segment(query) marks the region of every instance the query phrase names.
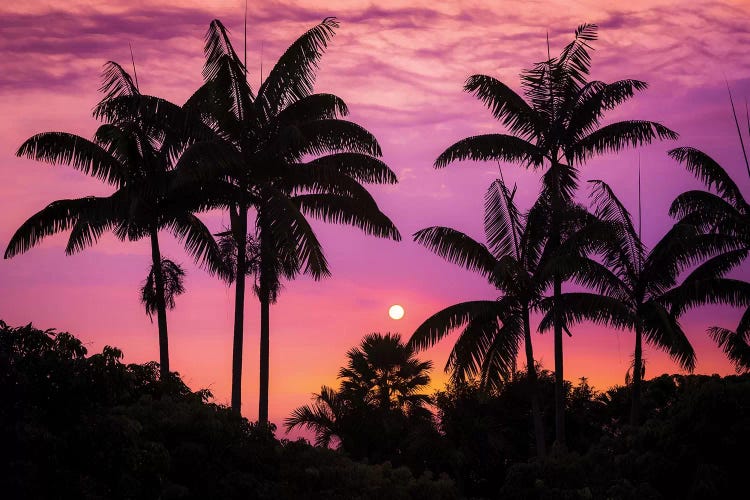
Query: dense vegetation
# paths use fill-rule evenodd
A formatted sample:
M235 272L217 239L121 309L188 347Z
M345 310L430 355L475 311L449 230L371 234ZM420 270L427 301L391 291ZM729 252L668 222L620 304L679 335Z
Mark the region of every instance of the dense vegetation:
M610 185L593 179L587 205L581 202L579 170L591 157L679 137L663 124L640 119L603 124L607 114L648 87L645 82L629 79L608 83L590 79L591 45L597 38L597 26L582 24L561 52L521 73L521 95L490 75L473 75L464 87L486 105L502 127L501 132L465 138L448 147L435 161L436 169L467 160L515 164L541 172L537 199L527 209L516 205L516 187L499 175L486 194L483 243L455 229L436 225L416 232L413 239L447 260L483 276L499 293L497 299L457 303L433 314L407 340L393 334L371 334L349 352L339 388L322 387L312 404L296 409L285 425L312 429L319 446L277 440L268 419L269 305L277 300L283 283L305 273L317 280L330 275L325 255L308 218L355 226L370 235L400 240L400 234L363 185L398 182L373 134L344 118L349 110L339 96L312 92L318 64L339 23L328 17L294 41L255 91L221 21L211 22L206 37L203 83L182 106L142 93L137 82L116 62L106 64L95 117L103 121L92 140L61 132L38 133L19 147L18 155L50 163L65 163L114 187L111 196L54 201L22 224L6 247L6 259L27 251L50 235L70 230L67 254L84 250L108 230L124 242L149 238L152 259L140 296L148 314L157 314L160 363L125 365L115 347L88 357L82 343L69 334L0 324L2 480L16 496L34 498L386 498L723 498L742 487L741 457L750 439L750 376L720 377L681 375L645 379L643 343L665 351L684 369L693 371L696 355L679 320L686 311L709 303L735 306L744 310L735 330L714 326L708 331L740 373L750 371L750 284L731 276L750 253L750 205L726 170L698 148L678 147L668 153L707 186L678 196L669 210L676 222L651 249L641 240L640 228ZM202 267L235 287L231 409L211 404L208 391L191 392L169 368L167 311L183 291L183 270L160 252L159 233L170 231ZM564 338L583 320L634 333L633 362L624 386L597 393L583 378L576 386L564 380ZM245 289L252 289L260 303L260 398L257 425L240 417ZM455 330L461 332L449 358L450 386L434 395L424 394L432 365L416 357ZM546 371L535 362L532 332L554 332L554 370ZM214 235L195 214L211 210L228 211L230 225ZM540 313L541 322L531 325L532 313ZM516 366L523 347L525 368Z
M475 384L455 384L433 395L435 418L409 418L398 405L358 414L356 419L341 418L334 433L341 445L338 451L273 438L273 428L253 424L224 407L211 403L209 391L190 391L174 373L162 381L157 363L125 365L120 350L110 347L88 357L86 349L73 335L25 326L13 328L0 321L0 395L6 403L0 409L0 480L10 498L179 498L190 499L217 498L433 499L450 498L611 498L615 499L672 498L726 498L743 487L743 461L738 459L750 443L750 375L728 377L663 375L643 383L644 424L638 428L629 426L628 388L618 386L600 394L583 381L565 384L570 451L536 459L533 427L527 402L529 386L524 373L488 392ZM545 432L551 437L554 427L554 375L540 368L538 382Z

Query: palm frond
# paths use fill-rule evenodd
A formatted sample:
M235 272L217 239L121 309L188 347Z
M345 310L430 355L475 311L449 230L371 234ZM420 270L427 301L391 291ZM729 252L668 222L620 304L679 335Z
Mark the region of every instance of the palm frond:
M304 194L295 196L292 199L302 213L336 224L347 224L358 228L371 235L391 239L395 241L401 241L401 234L391 220L373 203L364 203L359 199L347 196L324 194Z
M413 236L415 242L424 246L443 258L469 270L478 272L489 279L492 275L497 262L485 245L479 243L464 233L447 227L434 226L417 231Z
M108 61L104 66L102 73L102 84L98 91L104 94L103 100L109 100L116 97L123 96L130 96L140 94L131 77L128 72L123 69L119 64L113 61Z
M497 318L498 303L494 301L481 300L464 302L450 306L436 313L423 322L414 332L407 344L417 350L423 350L433 346L453 330L466 324L474 318L494 313Z
M329 119L302 123L294 127L286 127L281 131L285 134L280 138L280 152L296 161L306 155L321 155L330 153L349 152L364 154L378 157L382 155L381 149L375 137L363 127L355 123L338 119Z
M310 275L315 280L330 276L327 260L323 253L322 247L312 228L298 207L298 202L280 193L270 193L266 201L263 205L263 213L257 218L261 222L266 219L269 232L266 236L272 238L276 247L295 254L304 273Z
M526 140L511 135L501 134L488 134L469 137L461 140L452 145L439 155L434 164L435 168L442 168L453 162L466 160L481 161L508 161L536 167L541 166L544 158L541 150Z
M714 326L709 328L707 331L709 335L718 345L722 349L734 366L737 373L746 373L750 371L750 345L746 338L734 331L721 327Z
M671 314L660 303L653 301L647 301L640 309L639 314L643 327L643 332L646 342L668 353L682 368L692 372L696 363L696 354L685 333L682 329L675 315Z
M640 120L629 120L610 124L598 129L577 141L566 155L573 158L582 163L595 154L618 152L628 146L636 147L649 144L655 139L662 140L666 139L675 140L679 137L677 133L658 123Z
M506 255L512 255L516 260L520 260L521 256L520 242L522 238L523 229L520 212L514 202L515 187L511 192L502 180L495 180L485 194L485 208L484 225L487 244L494 257L500 257Z
M290 103L306 97L312 93L318 64L324 51L339 25L334 17L326 17L322 22L306 32L290 45L274 66L258 91L258 99L262 116L267 120L276 114Z
M127 172L121 163L103 148L93 142L76 135L63 132L48 132L35 135L25 141L17 151L16 155L52 164L60 163L69 165L82 172L116 186L120 186L124 184L127 178Z
M362 153L342 152L323 156L313 159L303 165L310 167L319 167L325 171L341 175L346 175L360 182L382 184L396 184L398 181L396 174L380 159Z
M162 225L170 231L184 246L186 250L194 259L196 263L212 274L218 275L221 279L229 279L232 273L225 267L225 263L218 245L211 232L197 216L188 212L179 212L173 215L167 215L163 220Z
M45 237L70 229L89 208L100 202L94 196L77 199L59 200L51 203L22 224L12 237L5 252L6 259L25 252L35 246Z
M472 93L490 109L494 117L502 123L512 133L528 138L539 132L541 126L533 109L515 92L506 85L493 77L479 74L469 77L464 86L464 91Z
M596 324L609 326L618 329L632 329L635 321L634 311L628 304L616 298L585 292L570 292L559 295L561 314L564 326L569 326L586 320ZM541 301L540 309L546 313L537 327L540 332L548 331L554 325L554 308L555 300L552 296Z
M738 187L725 170L715 160L705 153L697 149L689 147L680 147L668 151L668 155L680 163L684 165L687 170L692 173L710 189L715 188L722 198L732 204L735 208L739 208L744 211L748 211L748 205Z

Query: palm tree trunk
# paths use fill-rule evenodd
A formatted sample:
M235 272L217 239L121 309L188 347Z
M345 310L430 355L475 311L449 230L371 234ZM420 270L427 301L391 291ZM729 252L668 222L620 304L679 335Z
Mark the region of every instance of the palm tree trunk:
M529 312L528 308L524 307L524 333L525 349L527 368L527 374L531 403L536 446L538 457L542 457L546 454L544 430L539 398L538 383L531 336Z
M156 298L158 329L159 329L160 373L161 380L166 380L170 372L167 323L164 285L161 262L161 257L158 239L158 232L156 228L150 229L150 238L152 254L152 262L157 295Z
M259 422L261 426L266 426L268 422L269 379L269 346L270 324L270 299L267 293L261 293L260 303L261 305L260 330L260 371Z
M563 363L564 362L563 351L563 342L561 313L559 300L561 295L561 279L556 275L554 279L554 348L555 370L555 385L554 389L555 399L555 426L556 444L560 449L564 449L566 445L565 432L565 399Z
M555 399L555 443L559 449L564 450L566 446L565 429L565 399L563 361L563 336L561 303L560 302L562 281L558 273L555 272L553 285L554 331L555 385L554 389ZM561 200L559 162L552 162L554 184L552 195L552 204L550 246L553 251L558 250L561 244L560 226Z
M634 364L633 369L634 371L632 383L632 394L630 422L633 426L639 425L640 415L640 407L642 376L642 330L640 322L636 322L636 326L635 330L636 336L636 342L634 356Z
M231 401L231 408L236 414L240 414L241 410L242 359L243 355L244 320L244 308L246 273L247 220L247 207L239 206L237 216L233 222L232 232L236 240L237 248L237 259L235 289L235 305L233 343L232 378Z
M260 368L259 381L259 422L260 426L266 426L268 422L269 376L270 352L269 354L271 287L268 265L271 259L270 252L270 231L266 226L265 219L263 213L259 211L258 216L260 223L260 263L259 286L259 298L261 307L260 328L260 359L259 364Z

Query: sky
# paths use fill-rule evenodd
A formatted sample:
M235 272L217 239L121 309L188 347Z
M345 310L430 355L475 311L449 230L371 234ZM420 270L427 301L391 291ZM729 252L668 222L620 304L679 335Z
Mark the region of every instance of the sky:
M410 239L415 230L434 225L454 227L482 241L483 194L501 168L506 182L517 183L519 206L528 208L538 192L539 174L514 165L463 162L436 171L432 162L446 147L467 136L502 130L481 103L461 89L470 74L490 74L519 91L519 71L547 57L546 35L554 55L572 39L574 28L585 21L599 24L599 40L594 43L592 78L608 81L635 77L651 85L630 102L607 115L607 121L633 118L659 121L681 134L679 140L594 158L581 169L581 179L605 179L629 209L637 207L637 164L642 163L643 241L653 245L673 222L666 212L676 194L702 186L665 153L673 147L690 145L706 151L728 170L746 194L750 190L727 94L727 82L743 111L750 94L749 1L678 2L670 0L615 2L585 1L333 1L283 0L249 3L247 48L251 84L256 85L290 43L325 17L336 16L341 24L321 63L315 91L335 93L347 101L351 119L373 132L382 146L385 161L399 175L398 185L370 187L371 193L403 234L403 242L380 240L350 228L314 223L334 275L320 283L304 278L286 284L271 312L270 419L278 424L324 384L334 385L346 352L370 332L400 332L406 339L422 321L446 306L465 300L496 298L497 293L480 277L443 261ZM103 64L112 59L129 68L131 44L141 91L182 104L202 82L203 37L211 19L219 18L230 28L235 48L242 48L244 1L137 0L47 2L32 0L0 5L0 244L3 248L25 219L55 199L109 194L112 188L67 166L53 166L14 157L21 143L36 132L65 131L91 137L98 124L92 117ZM12 260L0 260L0 318L11 325L32 324L74 333L95 353L110 344L123 349L127 363L158 359L157 327L145 314L137 294L151 264L148 242L121 242L109 235L79 255L64 255L66 236L60 234ZM229 403L234 291L197 267L171 237L162 236L164 255L186 266L186 291L169 314L170 364L193 389L209 388L219 403ZM599 390L623 382L634 344L634 335L582 323L565 340L565 378L574 381L584 376ZM709 325L736 327L740 311L724 307L704 307L683 316L682 323L698 353L697 373L732 374L732 367L704 332ZM257 419L259 304L247 295L243 384L243 415ZM432 389L441 389L447 378L442 371L455 334L419 356L435 361ZM662 353L645 348L647 377L681 371ZM545 368L553 369L552 335L534 335L535 355ZM213 213L200 215L214 231L229 225L227 214ZM398 303L407 311L399 322L388 318L388 306ZM747 264L734 275L750 278Z

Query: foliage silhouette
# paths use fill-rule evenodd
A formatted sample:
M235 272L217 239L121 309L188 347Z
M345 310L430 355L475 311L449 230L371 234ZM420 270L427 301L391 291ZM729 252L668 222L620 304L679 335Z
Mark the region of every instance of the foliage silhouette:
M693 225L699 229L715 250L716 255L702 264L686 281L679 298L685 307L710 303L720 303L743 307L744 311L737 326L734 330L718 326L709 327L708 333L725 353L738 372L750 372L750 284L738 279L727 278L726 274L746 261L750 248L750 206L737 185L722 166L704 152L690 147L679 147L668 152L670 156L682 164L711 191L692 190L681 194L674 200L670 208L670 214L682 223Z
M193 213L193 207L171 191L170 186L175 174L174 161L179 154L179 145L185 143L176 130L157 126L138 119L131 110L107 106L108 102L125 96L166 107L170 104L160 99L141 94L128 73L116 63L109 62L104 66L102 91L106 95L94 113L108 120L96 132L93 141L69 133L51 132L38 134L25 141L18 150L17 155L53 164L63 163L114 186L117 190L108 197L87 197L53 202L24 222L11 238L5 253L6 259L29 250L47 236L70 229L66 253L73 254L94 244L104 232L110 230L121 240L135 241L146 237L150 239L152 260L151 270L154 292L150 297L158 319L161 374L165 379L170 369L169 358L164 275L160 271L163 263L158 236L159 230L167 230L184 243L185 248L209 273L222 274L223 268L217 246L210 232Z
M361 183L396 183L396 175L380 160L381 150L375 138L362 127L340 118L349 113L345 104L337 95L312 93L318 63L338 24L333 18L326 18L295 41L280 58L255 94L248 83L247 70L232 46L226 29L218 19L212 22L206 35L204 75L205 83L184 105L191 113L200 115L213 132L212 137L198 142L191 147L192 163L186 163L182 175L200 183L213 183L219 196L213 200L216 206L227 206L230 213L230 231L236 246L234 346L233 351L232 408L240 410L245 278L248 273L247 254L248 234L253 235L258 246L256 293L260 302L260 379L259 420L268 422L269 326L270 304L275 302L283 279L292 279L302 272L320 280L330 274L321 245L305 216L356 226L369 234L400 240L398 231ZM248 230L247 217L254 210L255 228Z
M13 328L0 321L0 395L6 403L0 409L0 476L7 498L153 499L158 498L208 499L245 499L307 498L316 499L379 498L458 499L456 488L448 477L434 478L429 474L414 476L408 470L386 464L374 466L356 463L333 451L314 448L302 442L279 442L273 438L273 427L251 423L226 408L209 402L210 391L190 391L174 372L162 381L157 363L139 365L122 363L122 352L107 345L100 354L88 355L86 347L69 333L39 330L30 326Z
M452 349L445 371L452 371L454 380L461 382L470 377L480 376L483 387L497 387L514 372L519 345L523 343L525 347L526 367L535 433L537 455L545 455L545 438L536 386L536 362L533 355L530 313L539 306L554 276L550 271L552 254L548 247L550 207L544 197L540 198L527 214L522 214L514 202L516 188L509 189L502 180L495 180L485 195L484 227L488 245L480 244L465 234L447 227L433 227L419 230L413 239L448 260L484 276L502 295L493 301L471 301L453 305L436 313L422 323L413 334L409 343L419 349L432 346L453 330L460 327L464 329Z
M285 421L286 431L304 427L315 432L316 445L326 447L337 441L338 448L355 458L380 462L388 460L395 464L407 463L413 468L420 468L418 464L433 458L427 452L440 440L432 424L432 416L427 406L431 401L427 395L421 393L428 385L431 362L418 360L412 347L402 342L399 335L373 333L365 337L359 346L348 350L347 365L339 371L340 386L338 390L323 386L319 394L314 394L314 403L296 408Z
M501 82L487 75L474 75L467 80L464 90L474 93L511 134L489 134L466 138L447 148L435 161L435 167L440 168L456 161L469 160L513 162L535 169L544 168L542 193L549 198L551 208L550 245L553 250L561 245L560 215L571 201L578 186L578 166L594 155L619 151L626 147L647 144L656 139L676 139L677 134L659 123L640 120L622 121L600 126L605 113L615 108L648 86L640 80L622 80L611 83L588 79L591 61L589 43L597 39L597 25L584 23L576 29L574 40L563 49L559 56L538 63L521 74L521 85L525 99ZM565 444L563 373L562 317L561 304L556 302L554 328L556 388L556 441L562 448ZM553 293L556 300L561 296L562 276L556 275L553 285Z
M569 292L560 295L565 325L585 320L635 332L635 342L631 389L632 395L631 424L638 425L642 379L644 371L642 348L643 341L667 352L682 368L692 371L696 365L695 353L674 312L669 312L679 288L678 281L679 274L702 258L711 255L711 247L697 237L696 231L686 225L676 225L649 251L645 248L628 212L609 185L599 180L593 180L591 194L596 217L610 228L609 234L598 247L601 263L591 259L583 266L578 265L571 275L573 280L583 285L596 288L596 292ZM540 330L551 328L554 320L549 312L540 323ZM596 269L595 276L589 269Z

